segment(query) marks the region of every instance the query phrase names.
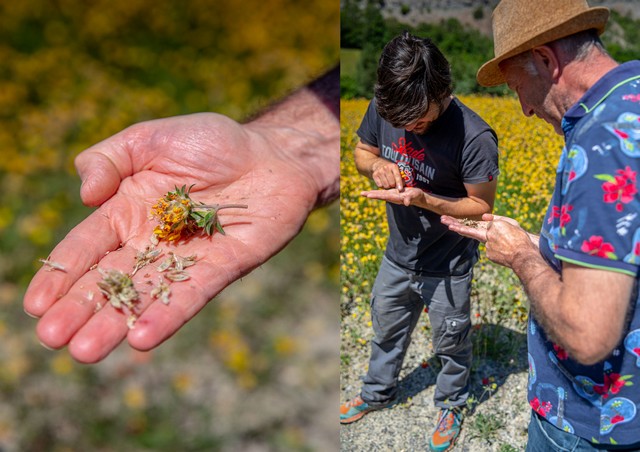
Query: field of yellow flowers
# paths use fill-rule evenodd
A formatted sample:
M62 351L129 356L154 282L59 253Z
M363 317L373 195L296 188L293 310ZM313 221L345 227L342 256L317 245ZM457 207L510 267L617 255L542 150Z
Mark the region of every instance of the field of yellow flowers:
M36 268L60 239L91 211L81 205L73 160L80 151L140 120L211 110L241 121L334 66L339 58L339 2L320 0L181 1L177 0L24 0L0 4L0 354L0 451L245 450L257 445L285 450L337 449L337 430L328 416L324 423L300 414L337 398L335 351L338 345L338 320L334 302L338 287L338 204L313 213L300 237L283 253L228 290L163 346L150 353L136 353L123 346L101 364L81 367L64 351L47 351L36 342L35 322L22 311L22 295Z
M530 232L538 233L553 188L555 169L562 147L562 141L545 122L523 116L517 99L470 96L461 96L461 100L489 123L497 133L499 140L501 171L494 213L512 217ZM342 314L366 318L368 314L368 297L386 244L387 230L384 203L360 197L359 192L369 187L372 182L357 173L352 156L358 139L356 132L368 104L368 100L343 100L341 106L341 273L342 291L341 300ZM517 280L510 271L488 262L485 257L476 268L474 291L476 320L505 324L522 329L526 315L525 297ZM366 342L362 337L355 337L362 342Z

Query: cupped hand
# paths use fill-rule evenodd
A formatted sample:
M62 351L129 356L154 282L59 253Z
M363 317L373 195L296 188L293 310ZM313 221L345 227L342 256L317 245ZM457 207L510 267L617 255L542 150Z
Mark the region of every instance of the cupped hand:
M475 239L485 244L487 258L494 262L511 268L518 254L525 252L537 252L537 245L526 231L522 229L517 221L511 218L492 214L483 214L482 221L476 222L472 225L461 222L457 219L449 216L442 216L441 221L450 230L463 236Z
M137 124L90 148L77 157L76 166L82 180L81 197L85 204L98 207L91 215L73 229L51 252L49 259L64 267L64 271L43 267L34 277L25 293L24 308L28 314L38 317L37 334L43 345L55 349L67 346L72 356L80 362L96 362L104 358L125 339L136 349L149 350L166 340L203 308L208 301L231 283L260 265L283 248L300 230L317 200L318 190L309 171L293 162L271 138L221 115L203 113L157 120ZM99 270L117 269L132 274L136 254L148 247L156 222L149 217L151 206L165 194L183 185L192 186L191 199L206 204L246 204L248 209L226 209L220 211L220 220L226 234L199 235L174 243L160 242L157 247L164 253L157 262L139 270L132 278L140 296L136 306L137 320L131 330L127 325L128 313L109 304L96 285L102 278ZM168 305L152 298L151 291L161 277L155 267L170 251L180 256L197 255L197 263L187 269L191 279L170 284L171 293Z
M406 187L401 191L395 188L379 190L370 190L361 192L361 196L373 199L381 200L401 205L408 206L413 204L424 197L424 193L421 189L413 187Z

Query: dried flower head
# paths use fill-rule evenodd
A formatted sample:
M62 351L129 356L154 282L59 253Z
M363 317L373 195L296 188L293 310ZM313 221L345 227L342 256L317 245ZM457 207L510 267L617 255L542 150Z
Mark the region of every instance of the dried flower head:
M134 286L130 276L122 271L113 269L109 270L98 269L103 278L97 284L101 291L107 298L111 305L118 309L126 308L133 310L136 302L139 300L139 295Z
M175 187L175 191L170 191L152 207L151 214L159 223L154 230L154 234L159 240L174 241L191 235L201 229L208 235L212 235L215 229L224 235L224 231L218 217L218 211L227 208L247 208L248 206L239 204L217 205L207 205L193 201L190 197L190 192L193 187L192 185L188 190L184 184L181 188Z

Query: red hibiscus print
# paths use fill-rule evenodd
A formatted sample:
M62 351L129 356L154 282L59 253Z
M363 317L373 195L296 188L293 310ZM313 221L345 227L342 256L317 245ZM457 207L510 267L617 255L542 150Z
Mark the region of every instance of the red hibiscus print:
M627 94L622 97L623 100L627 100L633 102L640 102L640 94Z
M630 166L626 166L625 169L618 169L615 176L605 175L595 176L606 181L601 185L604 192L603 199L605 203L614 203L617 211L622 212L624 208L623 204L626 204L632 201L638 192L636 185L636 178L637 172L631 170Z
M584 252L588 253L589 255L606 258L613 259L618 259L614 253L615 249L610 243L604 242L603 237L599 236L591 236L588 241L586 239L583 243L581 249Z
M556 344L553 344L553 347L557 357L560 360L564 360L568 359L568 353L562 348Z
M615 424L624 421L625 417L619 414L617 414L612 418L611 419L611 424Z
M597 393L603 396L603 398L607 398L611 394L618 394L621 388L625 386L625 380L621 379L621 375L617 373L610 373L604 375L604 384L600 385L594 385L593 389Z
M547 223L551 223L553 218L560 218L559 225L564 235L565 233L565 227L572 219L569 213L573 210L573 206L568 204L559 207L554 205L552 208L552 212Z
M530 401L530 405L534 411L535 411L540 415L544 417L546 417L550 410L551 410L552 406L550 402L540 402L540 400L536 397Z
M617 135L623 139L627 139L629 136L628 134L619 129L614 129L614 131Z

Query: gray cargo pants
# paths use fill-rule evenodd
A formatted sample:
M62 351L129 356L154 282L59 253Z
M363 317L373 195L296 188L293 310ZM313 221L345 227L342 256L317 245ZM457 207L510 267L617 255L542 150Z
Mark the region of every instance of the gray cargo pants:
M371 314L375 337L371 342L372 350L368 370L361 393L363 400L373 406L385 404L397 398L397 381L404 357L411 340L411 335L425 306L429 308L429 317L433 333L432 337L434 352L441 361L442 368L437 377L434 401L437 407L445 408L465 405L469 394L468 383L472 358L472 345L470 335L470 296L473 262L460 265L451 276L436 277L414 274L394 264L384 257L371 294Z

